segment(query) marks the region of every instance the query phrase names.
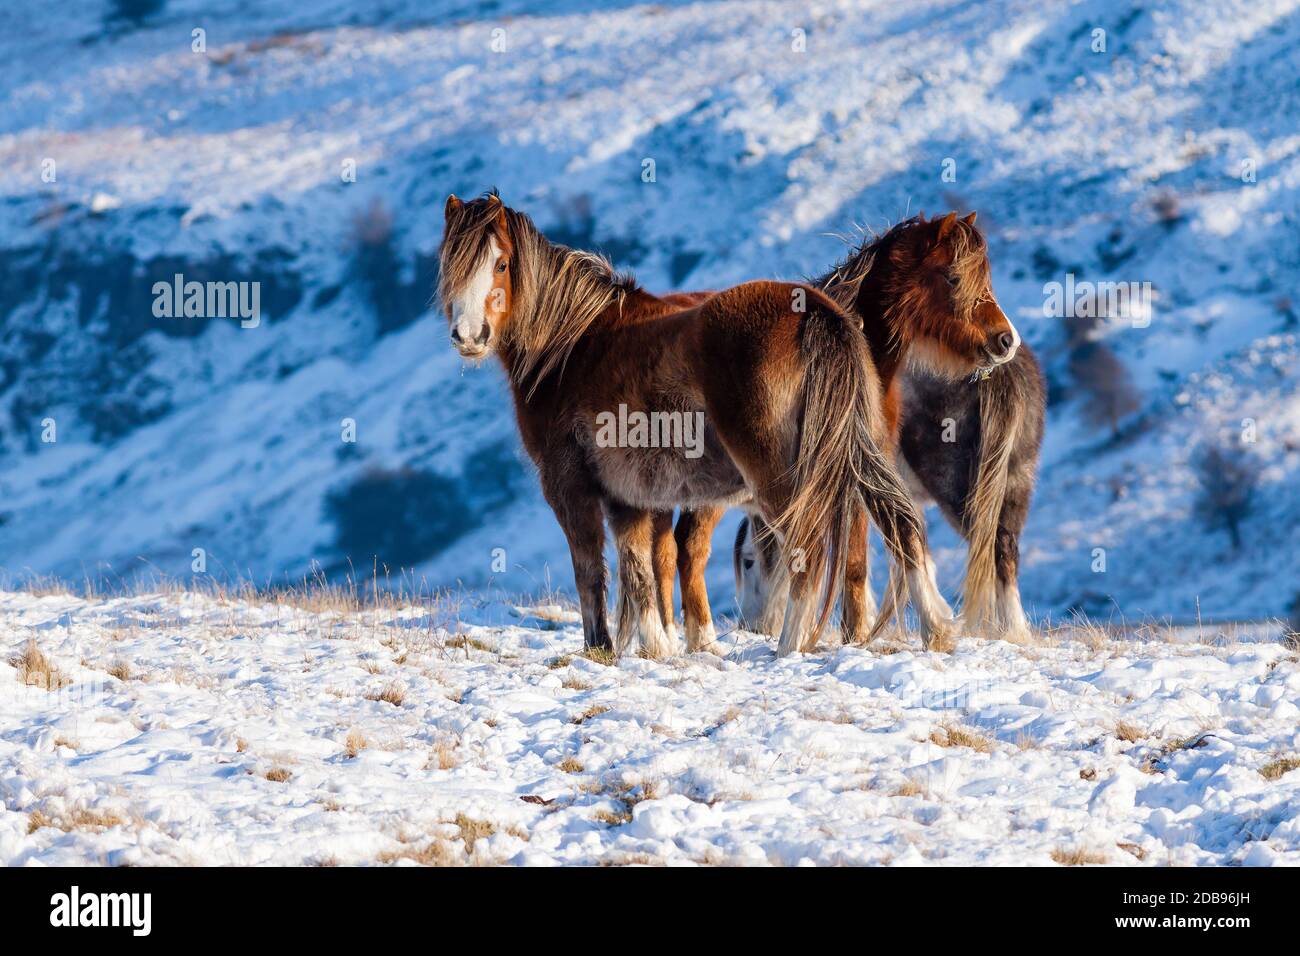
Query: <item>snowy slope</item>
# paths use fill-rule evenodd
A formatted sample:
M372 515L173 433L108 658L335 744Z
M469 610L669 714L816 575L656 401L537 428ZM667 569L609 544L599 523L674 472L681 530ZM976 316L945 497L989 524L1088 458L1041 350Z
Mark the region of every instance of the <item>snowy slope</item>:
M443 196L493 186L565 242L601 247L653 288L713 287L757 276L818 273L841 252L833 234L924 209L975 208L990 237L998 298L1045 360L1054 385L1041 490L1025 541L1025 602L1041 615L1257 617L1282 613L1300 585L1300 408L1293 281L1300 264L1297 2L826 2L811 12L780 3L542 4L397 3L359 14L339 0L248 4L171 1L139 23L107 17L110 4L21 5L0 40L0 167L0 303L0 563L13 575L189 575L194 548L205 550L209 574L266 581L381 561L429 582L536 592L570 577L564 542L519 455L499 372L461 369L428 302ZM1042 317L1043 283L1078 278L1152 282L1157 295L1149 328L1109 322L1095 332L1127 368L1141 399L1116 438L1083 419L1062 322ZM1246 419L1257 422L1261 485L1240 552L1194 516L1191 458L1204 441ZM262 281L264 318L260 326L153 318L149 288L178 271L199 279ZM956 587L962 555L949 531L935 531L943 584ZM724 560L711 578L719 605L730 595ZM1095 548L1107 549L1107 573L1092 573ZM509 571L493 571L494 548L506 548ZM356 421L357 443L342 442L343 419ZM1106 29L1106 53L1091 52L1096 27ZM57 421L57 442L41 442L45 419ZM206 30L206 52L191 51L193 29ZM1256 182L1240 180L1242 159L1255 161ZM56 160L57 180L41 181L43 159ZM655 160L656 182L642 182L643 160ZM956 182L941 179L945 159L955 160Z
M182 595L124 598L103 602L0 594L0 649L8 660L32 636L69 683L57 691L24 685L0 662L0 864L358 864L413 861L447 863L1048 864L1065 861L1155 865L1300 863L1300 773L1277 761L1297 755L1300 682L1293 650L1237 632L1150 633L1131 641L1063 639L1032 649L967 640L952 656L845 648L777 660L769 643L743 633L728 634L729 658L698 655L662 663L629 658L613 668L582 657L580 627L540 630L525 623L445 627L448 619L503 617L499 606L468 614L453 605L339 613Z

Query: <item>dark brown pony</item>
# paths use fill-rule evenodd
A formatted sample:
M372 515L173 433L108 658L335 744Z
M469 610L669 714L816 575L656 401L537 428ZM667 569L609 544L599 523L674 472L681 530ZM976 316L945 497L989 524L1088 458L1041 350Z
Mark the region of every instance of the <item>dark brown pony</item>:
M936 329L947 328L947 312L976 313L984 326L994 325L1001 312L992 296L985 242L974 226L974 214L959 221L953 213L941 220L910 219L859 247L816 284L863 321L890 426L890 449L898 449L900 467L918 502L932 497L970 544L962 622L976 630L1022 635L1028 631L1016 586L1019 536L1027 516L1043 429L1044 385L1036 360L1007 323L1009 338L991 342L975 374ZM771 634L785 612L780 563L759 516L740 524L732 554L742 619L756 630ZM683 575L683 606L687 629L710 626L706 601L702 625L692 622L700 613L698 600L688 602L687 593L701 589L703 580L688 582L685 569L702 567L721 510L684 512L677 526L678 563ZM848 554L842 628L846 640L860 639L876 610L867 582L867 549L856 528ZM680 550L688 542L694 552L682 560ZM671 577L658 579L671 596ZM947 256L934 254L947 244Z
M752 282L717 293L688 309L649 294L598 257L550 243L525 215L508 207L493 193L468 202L448 197L440 262L439 299L450 320L452 342L465 359L481 360L495 351L509 379L523 444L538 468L542 489L569 541L587 645L627 653L637 647L654 658L679 650L666 628L656 587L653 547L660 516L676 507L715 508L747 502L775 529L790 582L790 604L778 648L782 655L814 645L843 580L849 524L864 511L878 527L907 587L925 639L947 643L951 627L928 577L924 524L882 446L888 434L876 374L859 324L822 292L800 283ZM631 413L677 414L704 422L698 452L609 436L609 417ZM603 519L612 525L619 558L619 628L617 644L611 642L607 619ZM990 333L970 329L965 335L973 358Z

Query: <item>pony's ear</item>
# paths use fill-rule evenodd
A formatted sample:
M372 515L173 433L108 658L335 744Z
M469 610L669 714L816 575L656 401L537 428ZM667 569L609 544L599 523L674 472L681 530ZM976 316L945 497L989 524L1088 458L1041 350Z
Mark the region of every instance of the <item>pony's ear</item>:
M450 219L452 215L460 210L462 203L454 194L449 194L445 204L444 215L444 219Z
M972 211L967 217L964 217L962 221L967 225L972 226L975 224L976 218L976 212Z
M940 221L937 233L936 243L942 243L951 231L954 226L957 217L955 212L950 212Z

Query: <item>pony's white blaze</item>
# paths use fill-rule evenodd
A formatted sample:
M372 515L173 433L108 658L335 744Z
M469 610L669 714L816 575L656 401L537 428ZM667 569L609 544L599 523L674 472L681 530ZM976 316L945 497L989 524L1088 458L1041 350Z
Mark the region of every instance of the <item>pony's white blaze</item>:
M1007 318L1008 325L1013 336L1014 341L1010 351L1011 355L1014 356L1022 341L1021 337L1013 323Z
M486 345L486 338L483 334L487 323L486 311L488 298L492 291L495 264L502 254L496 238L492 238L472 277L460 294L452 303L451 323L459 341L458 347L464 352L481 351Z
M1011 360L1015 355L1022 341L1020 334L1005 312L998 304L998 309L1008 326L1013 337L1013 343L1004 358L1000 360L999 365Z

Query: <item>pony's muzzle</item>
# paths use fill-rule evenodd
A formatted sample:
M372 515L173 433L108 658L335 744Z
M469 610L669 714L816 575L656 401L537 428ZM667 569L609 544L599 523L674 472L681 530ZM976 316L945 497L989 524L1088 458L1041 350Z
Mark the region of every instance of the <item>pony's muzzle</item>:
M990 359L996 364L1003 364L1013 358L1020 342L1019 338L1014 329L1009 327L1008 329L990 334L986 339L985 349Z
M471 357L480 355L485 352L492 333L490 323L484 322L477 335L468 341L463 338L458 327L454 326L450 334L451 340L455 348L464 356Z

